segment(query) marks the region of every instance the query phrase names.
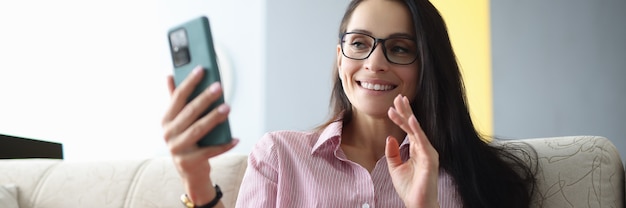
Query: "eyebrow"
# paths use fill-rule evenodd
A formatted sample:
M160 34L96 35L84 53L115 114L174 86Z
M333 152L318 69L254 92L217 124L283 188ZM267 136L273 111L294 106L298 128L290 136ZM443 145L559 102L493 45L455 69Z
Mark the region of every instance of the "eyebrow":
M394 33L385 38L397 37L413 39L416 37L412 35L407 33ZM366 34L372 36L374 36L370 31L361 29L355 29L351 31L348 32L356 32Z

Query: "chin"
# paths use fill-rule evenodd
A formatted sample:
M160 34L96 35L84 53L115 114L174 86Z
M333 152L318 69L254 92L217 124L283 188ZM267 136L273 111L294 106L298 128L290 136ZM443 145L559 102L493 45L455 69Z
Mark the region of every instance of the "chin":
M388 105L382 106L375 106L370 105L366 106L362 106L358 108L356 106L354 110L355 111L355 115L367 115L371 117L380 118L388 118L388 112L387 114L389 107Z

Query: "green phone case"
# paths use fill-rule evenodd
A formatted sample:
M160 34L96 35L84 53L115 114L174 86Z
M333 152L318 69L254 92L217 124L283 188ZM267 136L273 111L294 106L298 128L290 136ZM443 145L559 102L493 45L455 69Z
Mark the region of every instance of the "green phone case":
M188 21L182 24L172 28L168 32L168 38L170 45L170 50L174 66L174 75L175 85L178 86L192 71L196 66L200 65L205 69L205 74L202 81L196 87L188 99L190 101L203 91L211 84L221 80L219 71L208 19L207 17L202 16ZM198 146L211 146L230 143L232 139L228 118L227 120L219 124L210 132L197 142ZM217 101L210 105L203 115L209 112L224 102L223 94ZM184 38L186 38L186 49L185 44Z

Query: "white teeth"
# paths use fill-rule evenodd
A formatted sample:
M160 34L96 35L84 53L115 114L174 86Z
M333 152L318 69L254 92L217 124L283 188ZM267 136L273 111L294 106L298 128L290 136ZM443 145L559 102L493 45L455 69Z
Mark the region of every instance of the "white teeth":
M384 91L393 89L393 87L392 85L388 85L374 84L365 82L361 82L361 86L367 89L379 91Z

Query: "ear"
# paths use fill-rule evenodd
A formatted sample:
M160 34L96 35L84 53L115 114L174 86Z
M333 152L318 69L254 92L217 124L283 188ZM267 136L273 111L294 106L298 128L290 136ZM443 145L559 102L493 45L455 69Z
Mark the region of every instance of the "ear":
M343 58L341 50L341 47L338 43L337 48L337 56L336 61L337 59L336 63L339 71L340 73L341 71L342 58Z

